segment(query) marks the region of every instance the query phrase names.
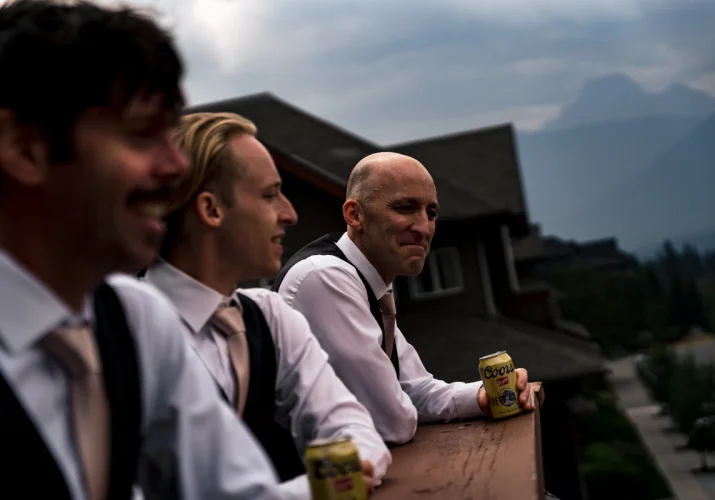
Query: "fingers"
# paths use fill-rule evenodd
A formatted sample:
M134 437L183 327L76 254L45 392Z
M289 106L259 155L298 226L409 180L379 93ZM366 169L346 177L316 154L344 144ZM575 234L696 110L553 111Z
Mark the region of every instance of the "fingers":
M372 463L368 460L363 460L361 461L362 473L365 475L372 477L374 476L374 467Z
M533 401L534 397L533 393L533 389L529 384L526 389L521 391L519 395L519 403L524 409L529 411L534 409L534 405Z
M489 399L483 386L481 386L478 392L477 397L477 401L480 408L484 414L489 416L491 415L491 411L489 403Z
M363 475L363 477L366 489L367 492L370 493L375 489L374 478L370 476Z
M516 368L515 372L517 376L517 388L519 391L523 391L526 389L528 382L528 373L526 369L520 368Z
M374 471L374 467L371 462L366 460L362 460L361 462L363 478L366 486L366 490L370 493L374 490L375 486Z
M517 377L517 384L516 382L519 403L522 408L528 411L534 410L535 406L535 399L533 387L528 383L528 373L526 369L522 368L518 368L514 371ZM489 403L489 399L483 386L481 386L477 395L477 399L479 406L485 415L491 416L491 411Z

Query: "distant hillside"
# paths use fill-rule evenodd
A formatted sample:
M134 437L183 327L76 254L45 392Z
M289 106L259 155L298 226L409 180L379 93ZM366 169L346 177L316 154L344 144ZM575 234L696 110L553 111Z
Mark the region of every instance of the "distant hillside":
M607 74L588 80L583 86L577 99L564 107L559 115L544 126L544 130L563 129L581 125L599 122L627 120L646 116L663 115L683 116L704 118L715 111L715 98L707 93L693 89L681 83L674 83L662 91L650 93L645 91L636 81L624 74Z
M670 148L647 168L623 186L592 204L585 210L575 215L585 220L588 216L588 228L590 233L596 235L616 235L626 248L637 248L644 244L660 242L666 238L676 239L712 230L715 226L715 112L693 131Z
M615 122L607 122L581 126L570 129L518 133L518 143L524 180L532 218L543 223L549 231L581 238L590 238L590 234L576 234L577 230L584 229L585 220L573 220L573 213L582 211L595 200L601 199L634 177L694 129L702 120L698 118L673 116L656 116Z

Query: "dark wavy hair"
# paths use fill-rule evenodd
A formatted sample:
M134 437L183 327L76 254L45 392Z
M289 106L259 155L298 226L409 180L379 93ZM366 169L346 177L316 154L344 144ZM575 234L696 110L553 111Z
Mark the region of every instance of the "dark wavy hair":
M36 126L47 138L52 162L71 159L74 153L74 126L78 118L89 108L100 106L120 113L132 99L141 95L161 95L166 109L180 110L184 103L180 88L183 66L171 36L148 15L127 7L111 9L83 1L69 3L49 0L15 0L0 6L0 109L10 109L20 125Z

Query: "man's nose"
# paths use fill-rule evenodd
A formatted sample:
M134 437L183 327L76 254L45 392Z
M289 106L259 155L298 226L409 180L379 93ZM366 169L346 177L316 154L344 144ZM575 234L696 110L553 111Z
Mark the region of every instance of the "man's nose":
M283 205L280 215L281 223L286 226L291 226L296 224L298 220L298 215L289 199L282 193L281 194Z
M411 230L416 233L423 237L424 239L429 240L433 231L434 223L430 218L428 214L424 212L422 212L418 214L417 213L416 218L411 227Z

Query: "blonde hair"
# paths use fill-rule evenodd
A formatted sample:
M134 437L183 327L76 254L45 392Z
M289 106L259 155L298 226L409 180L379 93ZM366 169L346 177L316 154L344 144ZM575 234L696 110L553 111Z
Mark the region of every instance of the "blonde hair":
M177 127L173 130L173 138L190 162L189 172L185 176L172 190L171 200L169 205L167 223L167 231L161 253L163 256L178 238L185 209L200 192L208 191L214 194L224 203L230 206L234 203L233 188L236 180L246 169L231 153L227 146L230 140L237 136L246 135L256 136L257 129L253 122L237 114L225 112L202 112L182 116Z

